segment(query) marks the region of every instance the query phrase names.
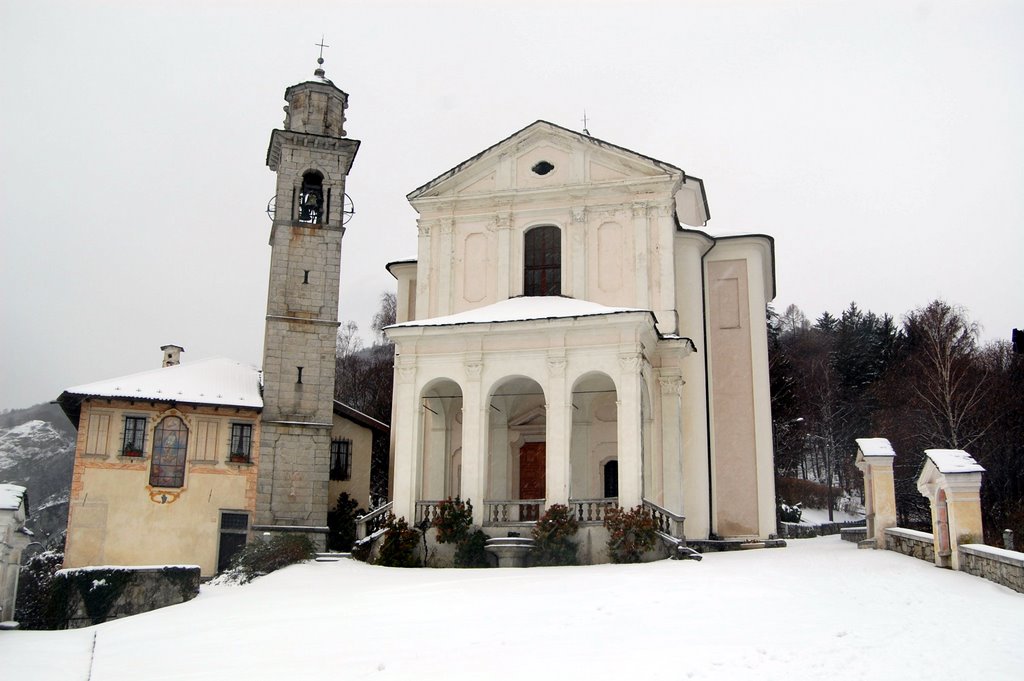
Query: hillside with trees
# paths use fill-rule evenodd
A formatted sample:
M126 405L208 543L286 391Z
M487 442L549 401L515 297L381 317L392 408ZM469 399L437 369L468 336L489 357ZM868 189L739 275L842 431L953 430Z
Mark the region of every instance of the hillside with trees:
M845 492L862 493L862 476L854 465L855 437L888 437L896 452L895 467L898 519L901 526L930 529L928 503L915 487L927 448L965 449L986 468L981 495L987 544L1000 545L1002 529L1013 529L1018 537L1024 536L1024 411L1020 397L1024 361L1007 340L980 344L979 329L963 308L938 300L906 313L900 321L860 309L854 302L836 316L826 311L812 323L798 307L791 305L780 315L769 309L769 345L776 474L781 492L793 488L793 478L835 486L834 498Z

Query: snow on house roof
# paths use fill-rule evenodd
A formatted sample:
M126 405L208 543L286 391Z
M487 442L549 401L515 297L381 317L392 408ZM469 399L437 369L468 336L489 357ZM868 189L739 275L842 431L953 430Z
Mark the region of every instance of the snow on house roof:
M25 487L18 485L6 483L0 484L0 510L12 510L16 511L21 505L26 491Z
M985 472L984 468L969 454L963 450L947 449L929 449L924 452L941 474Z
M858 447L864 456L895 456L895 453L889 441L885 438L857 438L856 441Z
M651 312L636 308L610 307L587 301L558 296L520 296L478 308L446 316L412 321L392 325L386 328L422 327L427 326L444 326L569 318L635 312Z
M86 396L133 399L140 399L261 408L263 404L259 386L259 371L256 367L225 358L211 358L188 363L170 366L69 388L64 393Z

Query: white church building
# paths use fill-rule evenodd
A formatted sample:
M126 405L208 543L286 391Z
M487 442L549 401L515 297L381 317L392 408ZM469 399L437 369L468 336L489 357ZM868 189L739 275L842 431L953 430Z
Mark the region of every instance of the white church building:
M766 235L714 237L701 229L710 218L703 182L672 165L545 121L537 121L414 190L408 198L418 213L418 258L387 265L397 282L397 323L386 330L396 347L392 429L394 514L417 521L432 513L438 501L454 495L473 501L474 522L490 528L532 521L553 504L569 504L583 522L598 522L609 503L629 508L641 504L677 522L675 533L691 538L768 538L776 528L765 305L774 297L774 244Z

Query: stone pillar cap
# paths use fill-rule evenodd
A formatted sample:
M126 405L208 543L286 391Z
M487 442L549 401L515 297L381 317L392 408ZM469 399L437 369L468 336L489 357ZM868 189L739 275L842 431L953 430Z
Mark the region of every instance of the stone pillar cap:
M981 473L986 471L967 451L955 449L927 449L924 453L941 474L973 473Z

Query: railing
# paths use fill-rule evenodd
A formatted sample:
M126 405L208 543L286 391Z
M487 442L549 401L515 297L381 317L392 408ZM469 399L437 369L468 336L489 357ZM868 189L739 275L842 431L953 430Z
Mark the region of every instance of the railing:
M600 524L604 522L606 511L610 508L618 507L618 499L610 496L609 498L589 499L569 499L569 507L577 521L581 524Z
M659 531L675 539L685 542L684 527L684 517L673 513L645 499L642 505L652 514Z
M415 505L415 519L414 524L418 524L425 520L429 522L438 516L439 510L439 506L442 500L418 500Z
M356 539L361 540L373 534L382 528L385 516L391 511L394 502L390 501L385 504L368 513L356 518Z
M484 526L492 526L528 524L538 521L543 511L545 499L531 499L527 500L484 500Z

